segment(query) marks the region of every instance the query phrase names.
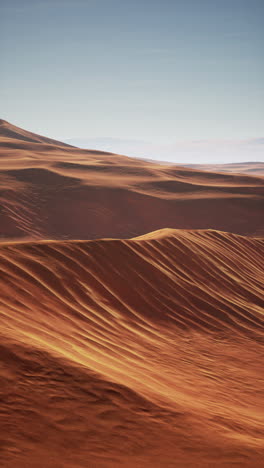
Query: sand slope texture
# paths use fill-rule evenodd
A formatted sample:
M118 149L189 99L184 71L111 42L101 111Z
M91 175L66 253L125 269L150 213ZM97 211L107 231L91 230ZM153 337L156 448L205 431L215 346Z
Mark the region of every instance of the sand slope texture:
M7 242L0 246L1 357L1 467L10 468L157 467L259 467L263 466L263 355L261 343L263 336L263 280L264 240L209 230L173 230L167 229L129 240Z
M193 229L213 229L245 235L260 236L264 235L264 177L255 172L255 175L210 172L181 166L159 164L104 152L78 149L56 141L27 132L12 125L5 121L0 121L0 234L2 240L14 239L93 239L106 237L129 238L162 228Z

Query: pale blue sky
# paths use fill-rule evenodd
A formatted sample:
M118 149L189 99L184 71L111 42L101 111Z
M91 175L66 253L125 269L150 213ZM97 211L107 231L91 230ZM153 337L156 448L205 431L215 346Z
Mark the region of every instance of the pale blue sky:
M1 117L29 130L56 138L89 137L109 137L127 139L142 139L154 143L172 143L179 140L206 139L242 139L262 137L264 133L264 60L263 56L264 36L264 0L47 0L0 0Z

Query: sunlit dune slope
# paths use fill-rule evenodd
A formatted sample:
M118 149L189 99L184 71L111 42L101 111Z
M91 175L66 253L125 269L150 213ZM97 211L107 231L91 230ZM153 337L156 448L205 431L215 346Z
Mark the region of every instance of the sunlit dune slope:
M264 178L251 175L226 173L207 172L181 166L165 165L98 151L78 149L25 131L3 121L0 125L0 234L2 239L46 239L50 238L63 239L93 239L105 237L127 238L165 227L189 229L215 229L245 235L263 235L264 231L263 201L264 187Z
M15 142L17 142L17 147L20 148L20 144L22 145L26 143L40 143L48 145L59 146L68 148L72 148L72 146L62 142L30 132L11 124L3 119L0 119L0 140L3 145L9 146L14 148L16 147Z
M79 468L84 467L220 467L225 466L262 467L264 428L262 414L263 383L261 379L263 323L263 277L264 241L211 230L183 231L167 229L129 240L108 239L95 241L52 241L2 244L0 248L1 353L3 360L1 375L2 406L1 457L3 467Z

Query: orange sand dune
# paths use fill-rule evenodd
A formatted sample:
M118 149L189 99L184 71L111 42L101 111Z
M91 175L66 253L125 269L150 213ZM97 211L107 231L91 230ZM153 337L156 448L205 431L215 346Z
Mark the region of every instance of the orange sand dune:
M92 239L106 237L128 238L161 228L206 229L215 229L245 235L261 236L264 232L263 199L264 189L264 178L251 175L208 172L180 166L164 165L98 151L78 149L44 137L39 136L13 126L5 121L0 121L0 233L2 240L13 239Z
M4 140L7 145L10 144L11 148L14 141L22 143L22 142L35 143L41 143L71 148L71 146L67 144L45 137L36 134L22 129L0 118L0 138Z
M211 230L183 231L167 229L129 240L10 242L0 245L1 354L3 358L1 373L2 408L1 461L3 467L36 468L137 467L141 468L190 467L263 467L263 382L260 377L263 365L261 340L263 336L263 283L264 239L250 238Z

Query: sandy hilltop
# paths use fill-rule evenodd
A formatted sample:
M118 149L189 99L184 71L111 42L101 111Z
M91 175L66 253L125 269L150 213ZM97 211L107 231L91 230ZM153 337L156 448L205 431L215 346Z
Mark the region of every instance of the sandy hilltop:
M0 120L0 233L1 373L1 395L0 466L4 468L165 468L262 467L264 454L263 389L264 231L263 198L264 178L259 174L210 172L179 166L159 164L99 151L82 150L26 131Z
M264 235L263 218L264 177L244 174L208 172L169 164L165 165L98 151L78 149L59 142L24 131L4 121L0 121L0 169L1 175L0 198L1 240L30 238L39 239L92 239L105 237L126 238L140 235L165 227L180 229L213 229L245 235Z

